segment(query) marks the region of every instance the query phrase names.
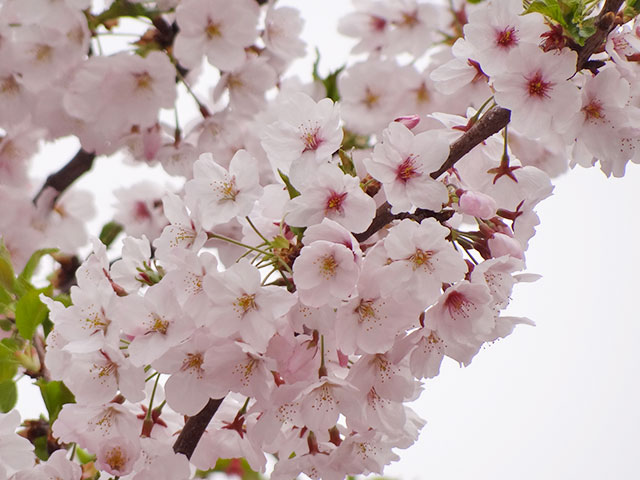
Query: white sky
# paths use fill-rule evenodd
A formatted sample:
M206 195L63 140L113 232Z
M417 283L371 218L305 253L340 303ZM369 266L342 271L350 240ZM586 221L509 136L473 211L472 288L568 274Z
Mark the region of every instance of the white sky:
M428 421L417 444L405 451L400 451L401 461L388 468L387 474L403 480L505 480L639 478L640 460L637 450L640 443L640 391L636 385L640 375L640 350L636 349L640 333L635 295L639 295L637 273L640 255L634 241L640 237L640 223L636 208L640 166L630 165L625 179L607 179L596 169L574 171L557 182L556 193L537 207L541 223L527 253L528 271L544 275L537 283L517 285L510 313L529 317L537 323L537 327L519 326L513 335L481 351L466 370L451 362L445 364L439 377L426 383L425 393L412 407ZM311 47L318 45L323 55L322 66L334 68L342 64L346 49L334 33L336 19L350 7L347 0L290 0L279 2L301 8L307 21L305 35ZM100 204L111 203L107 195L118 175L112 164L101 158L96 165L98 170L82 181L84 187L103 192ZM65 162L76 147L68 144L55 152L59 165ZM21 402L23 415L33 414L33 407ZM146 170L126 179L127 184L148 174ZM55 170L52 161L44 171Z

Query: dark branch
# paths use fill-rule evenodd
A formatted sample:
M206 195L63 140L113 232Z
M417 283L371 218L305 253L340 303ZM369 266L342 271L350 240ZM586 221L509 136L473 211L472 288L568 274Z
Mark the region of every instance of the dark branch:
M450 152L448 157L441 167L436 171L429 174L433 179L437 179L441 175L454 166L454 164L475 147L482 142L505 127L509 123L511 111L496 105L488 111L456 141L450 147Z
M72 159L58 171L49 176L40 190L33 200L34 204L47 187L52 187L58 192L57 196L67 189L70 185L82 175L91 169L96 155L88 152L81 148Z
M434 218L441 222L448 220L454 214L453 210L445 210L438 212L425 209L418 209L413 213L402 212L397 214L391 213L391 205L386 202L377 209L376 215L369 228L364 232L353 235L360 244L365 241L394 220L400 220L408 218L420 222L426 218Z
M577 71L582 70L587 64L591 55L600 48L610 32L614 29L616 25L615 18L624 0L607 0L604 5L595 22L596 32L588 38L578 52Z
M449 156L438 170L429 175L435 179L455 165L455 163L476 146L506 126L510 119L510 110L495 106L486 113L456 141L450 147ZM453 216L453 210L444 210L439 212L423 209L418 209L412 214L404 212L397 214L391 213L391 206L386 202L377 209L376 214L370 226L365 232L353 235L358 242L363 242L394 220L410 218L419 222L426 218L435 218L442 223Z
M173 446L174 453L183 453L187 458L191 457L199 441L211 420L225 398L220 399L210 399L205 407L195 415L188 418L182 430Z

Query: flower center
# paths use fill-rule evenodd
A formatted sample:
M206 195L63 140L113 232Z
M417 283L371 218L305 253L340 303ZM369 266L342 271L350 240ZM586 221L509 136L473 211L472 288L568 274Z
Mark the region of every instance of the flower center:
M319 127L312 128L308 127L301 126L301 138L303 142L304 146L303 153L307 151L313 151L317 150L319 146L323 143L323 139L318 135Z
M152 78L148 72L143 72L141 73L136 73L133 75L136 81L136 90L147 90L151 89L152 83Z
M384 18L373 15L371 15L370 18L370 25L372 29L372 30L380 32L384 31L386 27L387 22Z
M216 182L212 185L216 191L218 191L220 197L220 201L235 201L237 196L239 192L236 186L235 176L228 181L224 182Z
M544 81L541 72L536 72L531 78L527 79L528 94L532 97L547 98L549 97L548 92L553 87L553 83Z
M110 450L107 454L105 459L110 468L117 471L122 471L125 467L127 462L127 458L120 447L116 446Z
M339 193L332 191L331 190L331 194L327 200L325 210L325 215L330 212L335 211L342 214L343 210L342 205L347 195L347 192Z
M367 108L371 109L372 108L378 103L379 99L379 95L373 92L367 87L365 91L365 95L364 102L367 107Z
M147 333L156 332L161 334L166 335L168 330L169 325L169 321L166 320L157 315L153 315L153 320L150 329Z
M373 306L373 300L361 300L359 305L356 307L355 311L359 316L359 324L369 320L377 318L375 309Z
M18 94L20 90L20 86L16 81L13 75L8 76L0 80L0 93Z
M316 263L319 262L320 264L320 273L324 278L328 280L335 276L338 264L335 259L333 255L326 255L318 260Z
M472 309L473 305L464 295L454 290L447 298L444 303L445 307L448 309L450 314L454 320L460 317L465 318L469 318L470 310Z
M413 28L420 23L418 19L418 13L416 9L412 12L402 12L402 21L398 25L402 27Z
M250 294L245 294L240 297L239 296L233 304L238 307L244 315L251 310L257 310L257 306L255 302L255 294L249 295Z
M496 44L500 47L507 49L509 49L514 46L518 43L518 41L515 28L508 26L504 30L497 32L496 39Z
M53 50L51 46L45 44L41 44L37 46L36 46L34 50L36 60L39 61L49 60L52 54Z
M412 178L420 176L421 174L416 164L416 157L410 154L397 168L397 178L404 183L405 183Z
M585 120L591 120L604 119L604 115L602 111L602 107L601 103L596 100L592 100L589 104L583 107L582 110L585 116Z
M431 269L431 265L430 261L433 255L433 251L425 251L419 248L417 248L415 252L409 259L413 264L413 271L421 267L424 267L430 270Z
M203 357L201 353L187 353L186 357L183 362L181 369L183 371L191 370L195 370L200 371L203 363Z
M209 20L207 25L205 29L206 34L209 39L213 39L215 37L219 37L221 36L220 25L217 23L212 22L214 21Z
M134 218L139 221L149 220L151 217L151 213L145 202L141 201L137 201L134 205Z

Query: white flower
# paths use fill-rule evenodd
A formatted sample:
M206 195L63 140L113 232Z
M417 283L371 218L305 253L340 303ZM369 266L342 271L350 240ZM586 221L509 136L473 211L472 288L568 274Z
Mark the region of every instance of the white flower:
M194 178L188 182L185 187L186 192L185 199L186 204L197 217L204 228L209 230L217 225L225 223L237 216L244 217L250 213L261 192L261 188L258 182L257 162L254 157L244 150L239 150L233 157L228 170L222 167L215 162L211 154L202 154L194 165Z
M493 84L496 91L495 100L501 106L511 110L511 123L519 132L532 138L538 138L547 134L554 130L559 132L567 130L570 122L580 107L580 98L578 88L567 80L574 74L577 56L575 52L566 50L544 54L537 46L524 45L510 53L508 57L509 71L493 78Z
M372 159L365 160L365 164L370 174L382 183L388 201L392 206L393 213L410 210L415 207L440 211L443 203L448 201L448 193L444 184L431 178L430 173L437 170L445 161L449 152L449 146L446 140L432 130L415 135L400 122L392 122L383 133L383 141L375 146Z
M375 216L375 201L360 188L360 178L346 175L336 166L329 164L324 164L315 173L315 181L306 186L302 191L301 195L292 199L286 208L285 221L292 226L308 226L320 223L325 217L333 220L352 232L358 233L366 230Z
M240 66L245 61L245 53L244 48L250 46L257 36L257 23L259 11L256 4L251 0L237 0L230 2L223 0L190 0L181 2L176 11L176 21L180 30L174 42L174 54L181 64L188 68L194 68L200 65L202 56L206 55L209 62L223 71L231 70Z

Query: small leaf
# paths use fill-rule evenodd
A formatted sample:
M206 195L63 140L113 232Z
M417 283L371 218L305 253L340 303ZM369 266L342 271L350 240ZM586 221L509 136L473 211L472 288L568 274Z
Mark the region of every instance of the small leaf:
M33 336L37 327L47 318L49 311L47 307L39 298L40 290L31 290L24 294L18 301L16 305L15 318L17 329L21 336L26 340L30 340Z
M40 388L42 397L49 414L49 420L50 424L53 424L64 404L71 403L75 403L75 397L61 381L53 381L47 382L40 378L36 383Z
M4 243L4 240L0 238L0 286L4 288L8 293L15 293L15 274L12 266L10 254Z
M0 343L0 382L12 379L16 374L18 370L18 362L14 354L15 350L7 347L5 343Z
M33 275L39 264L41 260L45 255L49 255L54 253L59 250L56 248L47 248L38 250L32 254L24 268L18 277L26 282L30 282Z
M13 380L7 380L0 382L0 412L6 413L13 409L17 402L17 398L18 396L16 384Z
M34 452L39 459L44 461L48 460L49 456L48 447L48 440L46 435L42 435L32 440L34 447Z
M118 235L123 230L123 226L115 221L111 221L104 225L100 233L99 238L102 243L108 248Z
M354 163L352 159L351 155L347 154L344 150L340 149L338 152L339 157L341 161L340 163L340 167L343 172L344 173L355 177L357 174Z
M93 461L96 459L96 455L92 454L91 454L87 451L77 446L76 447L75 454L80 463L84 465L85 464Z
M279 170L278 169L278 174L285 184L286 187L290 197L292 199L298 196L300 196L300 192L295 189L290 182L289 177L283 173Z

